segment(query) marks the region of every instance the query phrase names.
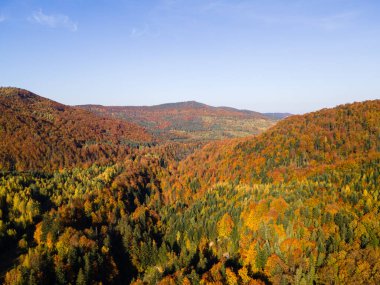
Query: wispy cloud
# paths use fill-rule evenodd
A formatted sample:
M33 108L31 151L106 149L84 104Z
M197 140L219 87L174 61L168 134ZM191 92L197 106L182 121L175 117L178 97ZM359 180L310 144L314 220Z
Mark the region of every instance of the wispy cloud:
M352 12L345 12L323 16L309 16L309 17L297 15L269 15L252 15L253 19L258 22L269 25L280 25L284 26L295 25L306 27L319 29L327 31L331 31L340 29L344 28L348 26L357 18L359 13L350 11Z
M307 27L312 27L327 30L334 30L346 27L347 26L360 16L360 11L344 11L323 15L310 14L310 11L300 9L293 5L285 5L281 4L275 5L258 5L255 3L248 1L238 1L233 3L222 0L215 0L204 3L199 10L203 13L216 13L220 16L226 16L235 18L240 20L244 19L253 21L267 25L301 25Z
M54 14L48 15L43 13L41 9L32 14L32 16L28 17L29 21L33 22L53 28L64 28L74 32L77 31L78 27L77 23L71 20L68 16L60 14Z
M314 24L319 27L328 30L334 30L345 27L346 26L352 21L359 16L359 13L355 11L351 11L349 12L340 13L324 17L323 17L316 19Z
M130 35L130 37L134 38L145 37L143 36L155 37L159 37L160 33L159 31L154 31L151 27L150 25L146 24L141 28L137 27L133 27L131 30Z
M0 15L0 23L5 21L6 19L7 18L3 15Z
M160 1L161 5L168 7L172 7L179 4L182 4L182 1L180 0L162 0Z
M130 33L130 36L133 37L141 37L147 34L148 32L148 25L146 25L142 28L133 27Z

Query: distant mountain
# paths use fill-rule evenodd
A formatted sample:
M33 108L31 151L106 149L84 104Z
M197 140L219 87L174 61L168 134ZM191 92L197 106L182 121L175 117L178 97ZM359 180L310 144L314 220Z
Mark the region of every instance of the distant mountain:
M147 143L152 141L151 136L140 126L124 121L99 117L90 112L77 108L67 106L36 95L26 90L15 88L0 88L0 170L36 170L66 167L76 165L80 163L90 163L96 161L107 161L123 155L132 144Z
M188 108L193 109L200 109L209 107L208 105L194 101L184 101L186 102L167 103L151 106L149 107L152 109L159 109L157 110L166 109L184 109Z
M214 107L194 101L171 103L153 106L115 106L83 105L78 107L94 112L101 115L126 120L140 125L146 128L157 138L161 140L186 141L203 141L230 138L247 136L257 134L274 125L277 119L269 118L261 113L246 110L242 110L226 107Z
M261 113L264 115L272 119L279 120L283 119L292 115L291 113Z

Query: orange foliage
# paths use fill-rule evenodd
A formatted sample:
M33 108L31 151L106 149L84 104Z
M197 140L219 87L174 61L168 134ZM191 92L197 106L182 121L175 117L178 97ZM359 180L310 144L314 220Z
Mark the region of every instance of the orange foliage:
M99 117L90 112L61 104L44 98L25 90L14 88L0 88L0 131L2 139L0 141L0 170L49 170L80 165L87 165L95 162L105 164L123 158L130 152L131 144L152 142L151 136L140 126L120 120Z

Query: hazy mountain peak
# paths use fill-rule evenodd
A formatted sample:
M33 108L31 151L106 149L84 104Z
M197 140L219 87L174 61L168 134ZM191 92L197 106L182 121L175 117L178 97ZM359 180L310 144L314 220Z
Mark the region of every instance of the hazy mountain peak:
M207 105L193 100L194 101L187 101L171 103L166 103L153 106L151 107L158 108L165 108L169 109L184 108L209 108L211 107Z

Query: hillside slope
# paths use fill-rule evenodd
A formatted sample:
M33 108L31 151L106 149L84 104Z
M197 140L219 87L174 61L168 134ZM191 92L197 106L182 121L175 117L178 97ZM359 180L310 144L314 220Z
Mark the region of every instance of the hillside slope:
M287 118L258 137L220 141L209 144L180 163L177 169L173 169L162 183L163 197L166 207L159 214L166 223L164 239L180 245L179 260L191 260L186 263L188 272L195 267L202 273L202 281L223 284L248 284L254 279L259 284L379 284L380 232L379 214L380 204L380 100L338 106L305 115ZM178 271L170 276L171 280L177 280Z
M275 126L257 137L222 141L208 144L181 163L178 170L177 177L180 182L178 189L184 186L189 190L194 177L204 189L215 183L223 181L232 181L246 183L265 183L287 181L310 175L316 172L323 172L326 168L344 164L355 163L361 161L369 161L380 157L380 100L376 100L339 106L332 109L325 109L305 115L293 116L282 120Z
M287 119L259 136L211 143L183 160L181 160L203 143L171 143L134 149L122 160L114 164L98 165L99 160L89 167L59 170L51 174L13 172L0 174L0 282L7 284L95 284L303 284L380 284L380 213L379 100L341 106Z
M161 140L188 141L203 141L247 136L257 134L275 124L276 120L265 116L256 112L225 107L214 107L193 101L188 102L172 103L153 106L143 106L139 107L129 106L124 107L118 106L83 105L78 107L86 109L96 113L133 122L147 128L153 135Z
M28 91L15 88L0 88L0 170L36 170L67 167L83 163L112 160L126 152L131 144L152 142L152 138L142 127L124 121L99 117L88 111L63 105L39 96Z

